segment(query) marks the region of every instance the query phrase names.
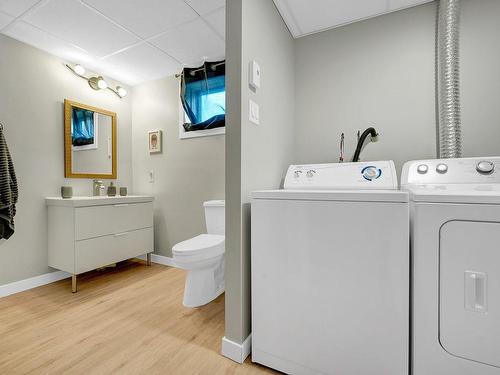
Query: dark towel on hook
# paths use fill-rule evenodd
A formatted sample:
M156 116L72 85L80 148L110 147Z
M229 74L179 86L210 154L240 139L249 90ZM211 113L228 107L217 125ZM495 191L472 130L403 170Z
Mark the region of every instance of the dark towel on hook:
M14 217L16 213L16 208L15 206L18 200L18 186L14 168L10 153L3 133L3 127L0 123L0 238L9 239L14 232Z

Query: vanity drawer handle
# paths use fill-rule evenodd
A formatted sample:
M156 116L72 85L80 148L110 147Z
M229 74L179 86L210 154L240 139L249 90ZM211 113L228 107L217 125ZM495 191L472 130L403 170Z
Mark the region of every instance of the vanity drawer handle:
M114 234L114 237L119 237L124 236L128 234L128 232L124 232L120 233Z
M128 204L116 204L112 206L116 207L126 207L130 205Z

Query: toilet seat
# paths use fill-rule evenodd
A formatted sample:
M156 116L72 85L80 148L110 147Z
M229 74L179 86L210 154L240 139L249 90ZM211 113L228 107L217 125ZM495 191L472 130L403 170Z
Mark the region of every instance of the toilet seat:
M179 243L172 248L174 258L181 258L185 261L196 261L208 259L224 254L225 246L225 235L206 234L202 234Z

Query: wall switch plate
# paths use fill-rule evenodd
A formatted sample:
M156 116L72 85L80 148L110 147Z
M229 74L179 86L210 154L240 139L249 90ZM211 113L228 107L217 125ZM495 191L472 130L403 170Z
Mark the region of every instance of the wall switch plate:
M254 89L260 88L261 72L259 64L256 61L252 60L249 64L249 85Z
M149 173L149 181L150 183L154 183L154 170L150 170Z
M259 110L259 105L250 99L249 102L249 121L257 125L261 124L260 123Z

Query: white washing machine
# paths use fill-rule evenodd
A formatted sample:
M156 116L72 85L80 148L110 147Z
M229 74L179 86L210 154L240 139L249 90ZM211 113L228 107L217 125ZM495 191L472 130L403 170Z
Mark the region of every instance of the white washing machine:
M251 213L252 341L252 361L291 374L392 375L408 374L409 365L409 223L408 194L399 190L393 161L291 166L287 173L283 190L253 192Z
M413 161L405 164L402 175L402 187L410 190L412 274L412 363L413 375L500 375L500 157Z

